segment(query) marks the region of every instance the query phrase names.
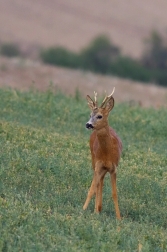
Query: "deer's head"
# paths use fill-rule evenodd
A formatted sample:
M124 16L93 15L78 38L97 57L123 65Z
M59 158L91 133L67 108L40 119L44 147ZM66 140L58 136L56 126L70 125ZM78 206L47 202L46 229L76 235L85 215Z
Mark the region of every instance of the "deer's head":
M86 124L86 128L89 129L100 129L104 127L108 124L108 117L109 113L112 109L114 106L114 99L112 95L113 95L115 88L114 88L112 93L108 96L105 97L101 105L98 108L97 99L97 93L94 92L94 102L89 95L87 95L87 99L89 108L91 109L91 113L89 121Z

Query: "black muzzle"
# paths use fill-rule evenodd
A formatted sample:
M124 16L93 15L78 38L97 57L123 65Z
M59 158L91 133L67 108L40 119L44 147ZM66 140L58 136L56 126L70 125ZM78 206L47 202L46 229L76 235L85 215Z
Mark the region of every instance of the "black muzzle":
M92 124L86 123L86 128L89 129L93 129L93 128Z

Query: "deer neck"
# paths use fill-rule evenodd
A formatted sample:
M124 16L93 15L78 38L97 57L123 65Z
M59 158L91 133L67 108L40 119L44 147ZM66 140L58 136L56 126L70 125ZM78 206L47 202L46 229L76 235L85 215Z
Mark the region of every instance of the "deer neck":
M104 149L105 153L107 149L108 150L111 146L112 144L110 130L109 125L107 125L101 129L97 130L96 131L97 137L99 144L99 145L103 151Z

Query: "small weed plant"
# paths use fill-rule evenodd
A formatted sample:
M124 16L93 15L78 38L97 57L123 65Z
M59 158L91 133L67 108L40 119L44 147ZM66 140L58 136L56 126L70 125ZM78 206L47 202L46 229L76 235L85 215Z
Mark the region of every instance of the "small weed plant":
M20 49L19 51L19 46L17 44L11 43L3 43L0 47L0 54L2 55L10 58L20 56L21 54Z
M167 115L165 109L144 109L140 107L133 107L126 104L116 105L109 119L112 126L120 136L123 142L124 149L118 171L118 194L122 220L117 222L111 196L110 179L106 177L104 187L103 209L101 215L94 214L94 204L93 199L85 213L82 208L92 177L91 164L88 141L90 132L85 129L85 124L89 117L89 109L85 101L79 96L72 98L59 93L54 94L51 90L44 93L32 91L22 93L16 90L0 89L0 224L0 251L60 251L64 252L107 251L116 252L125 251L160 252L167 251L167 136Z

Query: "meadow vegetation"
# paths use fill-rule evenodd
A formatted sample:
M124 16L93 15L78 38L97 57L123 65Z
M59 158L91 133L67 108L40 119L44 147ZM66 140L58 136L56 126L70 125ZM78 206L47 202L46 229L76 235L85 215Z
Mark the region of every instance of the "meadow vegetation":
M93 199L85 213L82 209L92 177L91 161L88 141L90 132L84 128L89 116L89 109L86 102L77 92L75 97L68 97L58 92L54 93L51 89L44 93L32 90L25 92L9 89L0 89L0 175L1 179L0 186L0 251L9 251L13 252L24 251L61 251L66 252L77 251L105 251L120 252L124 251L157 252L167 251L167 150L166 146L167 140L167 117L166 110L162 108L157 110L151 109L145 109L127 104L116 104L109 118L110 124L117 131L123 142L123 152L118 171L118 194L122 221L116 221L111 191L109 176L105 178L103 205L102 214L94 214L94 203Z

